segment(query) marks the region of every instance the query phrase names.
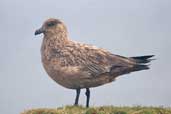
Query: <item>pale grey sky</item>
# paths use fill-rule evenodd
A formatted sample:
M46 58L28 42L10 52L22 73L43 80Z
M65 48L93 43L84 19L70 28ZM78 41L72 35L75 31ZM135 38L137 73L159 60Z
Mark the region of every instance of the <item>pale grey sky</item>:
M171 106L171 88L170 84L171 80L171 51L170 53L171 45L171 0L89 0L30 0L0 0L0 7L0 56L0 112L3 114L17 114L25 109L47 107L58 107L73 104L75 96L75 91L63 88L48 77L42 66L40 58L40 47L42 40L42 36L34 36L34 31L41 26L44 20L48 19L50 17L62 19L66 24L68 28L70 37L74 40L91 44L110 50L112 53L127 56L131 56L151 54L155 54L157 59L156 61L152 62L151 69L147 71L132 73L119 78L114 82L91 90L91 106L108 105L122 106L129 105L158 106ZM85 105L85 100L84 91L81 93L80 104Z

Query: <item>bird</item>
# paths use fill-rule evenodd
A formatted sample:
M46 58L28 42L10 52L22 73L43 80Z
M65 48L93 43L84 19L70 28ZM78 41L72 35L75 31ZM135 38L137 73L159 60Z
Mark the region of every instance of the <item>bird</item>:
M41 47L41 60L44 68L48 75L57 83L65 88L72 89L76 91L76 95L74 105L77 106L79 105L79 98L81 89L85 89L86 101L86 107L89 107L90 97L90 88L101 86L105 84L113 82L118 77L132 72L144 70L149 70L149 64L146 64L154 60L151 58L155 55L148 55L131 57L127 57L115 54L112 53L105 49L97 47L93 45L81 43L70 39L66 26L62 20L54 18L49 18L44 22L40 28L35 31L35 35L42 34L44 35Z

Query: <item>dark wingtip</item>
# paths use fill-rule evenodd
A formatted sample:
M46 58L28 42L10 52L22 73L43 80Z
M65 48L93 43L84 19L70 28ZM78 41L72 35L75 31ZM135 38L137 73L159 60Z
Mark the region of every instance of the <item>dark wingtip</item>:
M130 58L137 59L148 59L154 57L156 55L147 55L143 56L132 57Z
M154 57L156 55L144 55L146 56L142 56L130 57L133 59L138 63L148 63L152 61L152 60L156 60L151 57Z
M148 55L143 57L147 58L145 59L148 59L154 57L156 55Z

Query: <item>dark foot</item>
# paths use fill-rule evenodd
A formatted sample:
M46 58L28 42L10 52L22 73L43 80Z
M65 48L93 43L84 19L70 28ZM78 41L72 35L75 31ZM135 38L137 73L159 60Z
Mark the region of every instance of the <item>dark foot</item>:
M88 109L89 105L90 96L90 92L89 88L86 88L86 93L85 93L87 98L86 101L86 106Z
M76 96L74 105L77 106L78 106L79 97L80 93L80 89L76 89Z

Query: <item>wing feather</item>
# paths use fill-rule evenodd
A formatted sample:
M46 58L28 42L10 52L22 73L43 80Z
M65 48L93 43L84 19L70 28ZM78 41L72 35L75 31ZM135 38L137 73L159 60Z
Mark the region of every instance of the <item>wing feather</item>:
M59 52L55 54L58 54L58 56L55 56L62 60L59 61L63 61L63 63L65 62L64 66L74 66L72 67L78 66L79 69L80 67L80 71L87 71L89 75L90 73L91 75L92 76L97 76L101 74L108 73L110 72L111 68L115 68L115 66L120 66L121 69L122 65L125 69L125 67L129 67L132 63L134 61L129 60L128 58L122 57L112 54L109 52L103 49L94 47L94 46L77 43L73 45L66 46L64 50L58 51ZM60 53L61 53L62 56L59 56Z

